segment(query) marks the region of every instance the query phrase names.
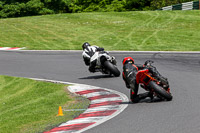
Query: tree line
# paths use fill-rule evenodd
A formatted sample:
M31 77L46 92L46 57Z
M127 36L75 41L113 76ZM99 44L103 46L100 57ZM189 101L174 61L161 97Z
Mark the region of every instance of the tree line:
M115 11L117 12L128 11L155 10L166 6L185 2L192 1L193 0L0 0L0 18L15 17L29 16L38 15L52 14L63 13L69 13L90 12L106 12Z

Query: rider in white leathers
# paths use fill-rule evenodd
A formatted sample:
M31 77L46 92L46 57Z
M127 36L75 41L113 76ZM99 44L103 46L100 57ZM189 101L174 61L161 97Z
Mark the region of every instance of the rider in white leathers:
M97 46L92 46L87 42L85 42L82 46L83 50L82 57L83 55L83 59L86 65L89 66L89 71L91 72L95 72L96 61L90 62L91 57L96 53L94 52L100 51L104 51L104 48L101 48Z

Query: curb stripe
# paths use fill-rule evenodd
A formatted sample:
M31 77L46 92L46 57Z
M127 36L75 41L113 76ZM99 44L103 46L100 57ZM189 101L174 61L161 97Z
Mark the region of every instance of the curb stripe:
M95 122L91 123L87 123L75 124L65 126L57 127L47 132L43 132L45 133L48 133L62 131L78 130L80 130L91 125L95 123Z
M21 48L15 47L13 48L9 48L6 50L19 50Z
M21 48L17 47L0 47L0 50L18 50L25 49L25 47Z
M123 100L118 100L116 101L111 101L105 102L94 104L89 105L89 107L87 108L92 108L101 106L110 105L119 105L122 101Z
M95 92L106 91L103 89L90 89L92 90L87 90L76 92L77 94L82 95L91 93Z
M87 118L74 119L60 125L60 127L63 126L74 124L87 123L97 122L99 120L103 118L104 117L85 117Z
M84 85L74 85L77 87L69 87L69 90L74 93L87 90L100 89L97 87L91 87L87 85L82 86Z
M87 98L90 100L93 100L105 98L117 97L121 97L119 95L115 94L108 94L106 95L102 95L91 97Z
M104 116L108 116L112 114L118 110L106 110L104 111L99 111L87 113L84 113L75 118L76 119L78 119L88 117L93 117Z
M5 50L9 48L10 47L0 47L0 50Z
M119 97L113 97L111 98L106 98L94 100L91 101L91 104L95 104L104 102L113 101L121 100L121 98Z
M93 97L103 95L114 94L108 91L103 91L101 92L97 92L85 94L84 94L80 96L84 96L88 98L91 97Z
M127 103L129 101L126 95L117 91L93 86L86 85L60 81L51 80L39 79L32 78L32 79L41 81L45 81L49 82L67 84L73 84L69 86L68 85L68 90L73 93L81 96L85 96L86 98L90 99L91 102L89 106L86 111L85 111L76 118L74 118L74 119L61 124L57 127L56 127L45 133L70 133L74 132L79 133L83 132L96 126L116 116L124 110L128 105L129 104L120 104L123 102Z

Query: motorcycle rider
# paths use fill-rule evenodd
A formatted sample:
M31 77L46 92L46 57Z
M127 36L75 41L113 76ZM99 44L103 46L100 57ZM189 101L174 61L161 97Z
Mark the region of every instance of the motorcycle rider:
M82 56L83 56L83 60L84 60L86 66L89 66L89 71L91 72L95 72L96 61L90 62L91 57L96 53L94 52L101 51L103 52L104 50L105 49L97 46L91 46L88 42L84 42L86 43L83 43L82 47L83 51Z
M153 94L151 92L147 92L142 94L138 94L138 90L139 86L136 81L136 75L139 70L141 70L148 69L150 73L152 73L153 76L159 79L163 82L168 85L168 82L166 78L165 78L157 71L155 67L148 67L148 63L146 61L144 65L135 64L134 61L135 60L131 57L125 57L123 60L123 72L122 76L127 88L131 88L132 90L132 97L131 101L135 103L139 102L141 100L146 98L147 97L151 97L149 98L153 99ZM170 86L166 86L168 87Z

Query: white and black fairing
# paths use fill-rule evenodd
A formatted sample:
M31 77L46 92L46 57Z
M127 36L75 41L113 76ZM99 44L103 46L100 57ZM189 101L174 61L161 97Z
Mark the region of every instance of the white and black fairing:
M90 61L91 63L94 62L96 63L95 69L98 71L99 71L105 74L111 74L109 75L113 74L117 76L120 75L119 69L118 71L116 64L117 64L117 63L115 59L115 57L109 55L107 52L103 51L97 51L99 52L95 52L95 54L91 57ZM113 70L114 69L116 70ZM116 73L118 74L115 74Z
M91 58L95 53L98 47L96 46L89 46L85 48L82 54L85 64L88 66L90 65L90 60Z

